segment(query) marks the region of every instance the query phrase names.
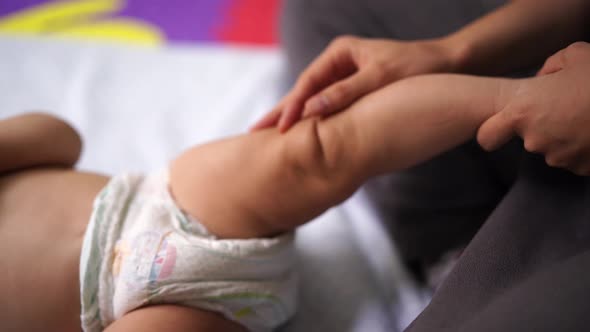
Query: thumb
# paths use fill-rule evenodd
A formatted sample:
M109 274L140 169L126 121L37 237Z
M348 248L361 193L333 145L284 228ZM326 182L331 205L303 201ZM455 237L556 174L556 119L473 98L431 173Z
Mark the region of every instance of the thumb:
M549 74L554 73L563 69L565 64L565 51L561 50L547 59L546 60L542 68L538 72L535 76L540 76Z
M484 122L480 127L477 134L477 140L482 148L487 151L492 151L497 149L509 141L516 133L515 123L510 115L509 110L504 110L497 113Z

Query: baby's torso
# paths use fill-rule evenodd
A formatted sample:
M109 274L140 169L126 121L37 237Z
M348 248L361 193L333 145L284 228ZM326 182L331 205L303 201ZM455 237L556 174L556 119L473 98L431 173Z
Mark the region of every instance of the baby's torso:
M5 174L0 177L0 258L0 314L0 331L80 331L79 265L80 251L84 234L92 209L92 203L96 196L108 181L107 177L64 169L53 169L45 168Z

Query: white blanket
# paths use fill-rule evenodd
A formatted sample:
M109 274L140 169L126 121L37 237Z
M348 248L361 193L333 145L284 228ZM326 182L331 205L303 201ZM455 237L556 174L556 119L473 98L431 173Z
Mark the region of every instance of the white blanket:
M148 171L160 168L182 150L194 144L245 131L252 122L270 108L280 96L283 62L279 49L250 49L214 46L193 46L151 49L81 42L2 36L0 40L0 118L32 110L45 110L67 119L81 132L85 142L79 168L111 174L123 171ZM425 299L403 271L389 238L361 192L341 207L337 207L300 229L297 245L300 258L298 263L302 276L299 312L283 331L394 331L408 324L424 305Z

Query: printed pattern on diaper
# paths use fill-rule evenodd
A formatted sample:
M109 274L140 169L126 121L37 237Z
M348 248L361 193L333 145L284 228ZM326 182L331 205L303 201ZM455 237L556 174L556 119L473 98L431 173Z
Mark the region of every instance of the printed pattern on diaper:
M115 257L113 261L112 272L114 278L121 278L126 282L128 287L132 288L138 285L142 285L147 281L152 282L164 280L172 274L176 263L177 253L177 249L168 239L169 234L163 235L157 232L151 231L141 233L134 237L132 241L128 241L125 239L118 241L114 251Z
M124 239L120 240L116 247L117 249L115 262L119 262L119 277L126 283L128 288L142 287L148 279L150 275L153 259L156 255L159 244L161 240L161 234L153 231L147 231L138 234L130 240ZM116 266L113 266L113 272L116 272Z
M130 247L126 241L121 240L117 242L114 251L114 257L112 265L112 273L115 278L119 277L121 270L123 264L126 258L130 255L131 251Z
M165 279L171 275L174 269L176 263L177 253L176 247L168 240L168 234L162 238L159 249L153 261L149 278L150 282L160 281Z
M219 296L214 296L207 299L214 302L223 303L237 320L254 319L257 317L264 319L270 317L284 317L285 320L289 315L289 309L285 307L281 299L274 295L254 292L245 292L241 293L227 294Z

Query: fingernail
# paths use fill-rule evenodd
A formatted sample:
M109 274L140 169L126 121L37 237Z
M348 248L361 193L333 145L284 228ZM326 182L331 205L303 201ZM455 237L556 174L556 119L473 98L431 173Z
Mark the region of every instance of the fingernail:
M311 116L321 114L326 110L329 104L328 99L325 95L321 95L319 96L314 98L309 102L309 106L307 108L305 112L307 116Z
M277 126L282 134L283 133L287 130L290 125L289 122L289 118L291 118L293 113L294 113L294 106L290 104L286 106L285 107L282 113L277 125Z
M279 120L277 127L278 127L279 131L279 132L284 133L286 131L287 117L283 115Z
M285 118L283 115L279 120L278 124L277 125L278 128L281 132L282 130L282 129L285 123Z

